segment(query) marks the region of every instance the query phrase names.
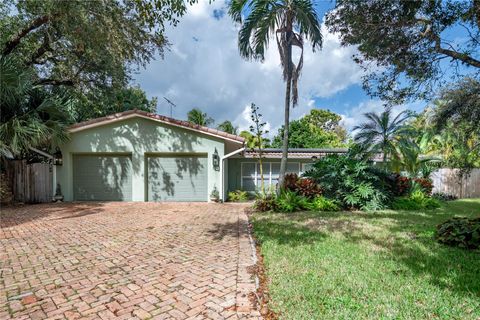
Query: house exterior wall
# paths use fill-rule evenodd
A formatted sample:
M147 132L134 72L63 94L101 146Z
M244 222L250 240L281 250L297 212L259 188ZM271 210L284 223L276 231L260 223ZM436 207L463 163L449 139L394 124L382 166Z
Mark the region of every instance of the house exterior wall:
M107 154L130 155L132 160L132 201L146 201L146 156L151 155L161 155L165 156L207 154L207 160L208 196L214 188L220 189L221 185L220 171L214 169L212 157L216 149L220 158L225 154L225 140L190 130L139 117L135 117L116 122L86 129L81 131L71 133L71 140L61 147L63 158L63 166L57 166L57 181L61 186L65 201L73 201L73 164L72 159L74 154Z
M242 187L242 164L247 163L251 163L253 162L258 164L258 159L252 158L228 158L228 169L226 169L228 176L227 192L238 190L243 190L246 189ZM299 165L299 169L297 173L301 173L305 164L311 164L314 162L310 159L295 159L291 158L286 162L291 165L298 163ZM264 158L263 161L265 163L273 163L280 164L280 159L276 158Z

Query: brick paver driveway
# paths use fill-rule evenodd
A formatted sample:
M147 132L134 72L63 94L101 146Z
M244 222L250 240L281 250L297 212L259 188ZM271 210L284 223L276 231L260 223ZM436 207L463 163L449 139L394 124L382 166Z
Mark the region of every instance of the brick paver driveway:
M1 212L0 253L0 319L7 319L75 319L79 318L100 319L114 318L129 319L197 319L254 318L259 316L252 303L255 287L252 275L248 273L253 262L252 251L248 236L244 205L195 203L185 204L163 203L73 203L69 204L49 204L2 208Z

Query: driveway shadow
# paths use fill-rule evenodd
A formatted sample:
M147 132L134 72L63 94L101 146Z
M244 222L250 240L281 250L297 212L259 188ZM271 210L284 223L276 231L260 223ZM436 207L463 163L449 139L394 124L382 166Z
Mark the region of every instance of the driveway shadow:
M66 219L75 218L98 213L104 211L105 203L99 202L76 202L72 203L59 203L37 204L20 204L2 207L0 211L0 228L6 228L13 227L43 219Z

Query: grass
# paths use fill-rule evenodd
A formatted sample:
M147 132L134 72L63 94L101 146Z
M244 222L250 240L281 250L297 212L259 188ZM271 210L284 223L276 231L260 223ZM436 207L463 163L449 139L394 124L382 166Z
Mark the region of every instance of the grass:
M435 226L452 216L480 216L480 199L450 201L438 209L430 211L395 211L391 210L372 213L351 212L323 213L304 212L292 214L268 213L256 213L253 218L254 232L260 244L269 283L270 307L282 319L480 319L480 250L470 251L437 244L433 238Z

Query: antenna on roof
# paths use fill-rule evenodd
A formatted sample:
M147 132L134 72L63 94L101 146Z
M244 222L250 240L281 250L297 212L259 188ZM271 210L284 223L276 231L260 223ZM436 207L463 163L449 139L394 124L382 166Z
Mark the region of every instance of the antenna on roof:
M176 107L176 103L175 105L172 101L165 97L162 97L166 100L170 107L170 118L173 118L173 107Z

